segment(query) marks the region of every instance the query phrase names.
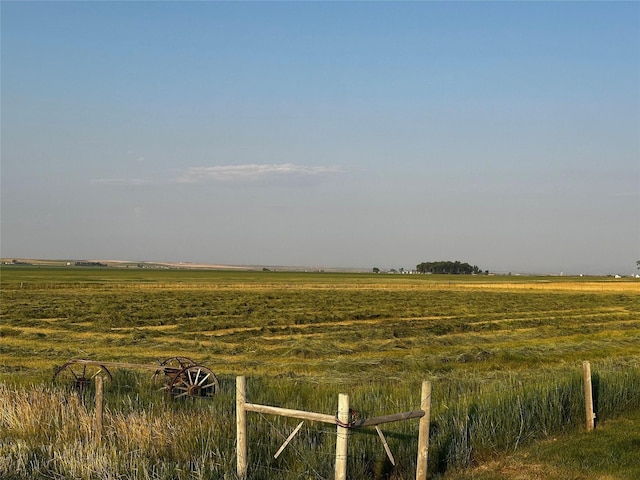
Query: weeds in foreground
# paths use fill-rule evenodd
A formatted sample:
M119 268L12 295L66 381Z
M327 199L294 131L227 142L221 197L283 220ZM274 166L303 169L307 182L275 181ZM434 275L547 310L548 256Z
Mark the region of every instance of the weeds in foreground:
M0 424L0 477L10 479L35 478L128 479L235 478L235 423L233 378L224 379L221 394L213 401L174 402L145 387L144 378L137 379L143 394L132 394L128 385L122 388L117 375L108 395L101 443L96 442L91 390L83 395L42 386L29 388L0 385L0 402L3 406ZM434 383L429 468L433 479L451 469L465 467L503 452L515 452L536 440L582 429L584 410L580 372L561 376L554 375L527 383L513 377L486 382L471 395L461 395L462 387L441 380ZM277 461L272 456L296 424L291 419L254 415L250 418L249 439L249 479L287 478L332 478L336 429L309 422ZM391 466L374 431L353 430L349 443L349 474L351 478L379 478L408 479L414 476L417 441L417 422L401 422L383 427L397 462L396 468ZM249 401L327 413L335 409L336 391L345 391L345 384L326 388L293 379L249 378ZM600 406L599 419L606 419L640 408L640 368L634 367L621 371L613 365L604 365L593 372ZM390 383L383 385L353 383L351 387L352 404L363 418L415 409L419 402L419 386Z

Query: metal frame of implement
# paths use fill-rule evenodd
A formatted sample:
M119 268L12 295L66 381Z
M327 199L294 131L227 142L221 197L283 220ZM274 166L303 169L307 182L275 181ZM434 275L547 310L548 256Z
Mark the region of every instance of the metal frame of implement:
M87 389L93 380L99 375L112 381L111 368L123 368L152 370L154 379L162 373L164 377L164 384L162 388L175 398L190 397L211 397L219 391L219 382L213 371L206 367L198 364L186 357L175 356L158 362L158 365L120 362L107 362L83 359L73 359L57 368L53 376L54 382L71 382L72 386L81 391Z

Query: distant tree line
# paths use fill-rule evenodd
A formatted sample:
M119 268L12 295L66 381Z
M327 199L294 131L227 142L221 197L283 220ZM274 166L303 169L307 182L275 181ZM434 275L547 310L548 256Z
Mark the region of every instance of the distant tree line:
M107 265L103 263L99 262L89 261L76 261L74 266L87 267L107 267Z
M433 262L424 262L417 265L416 270L420 273L445 274L478 274L482 272L478 266L458 261L437 261Z

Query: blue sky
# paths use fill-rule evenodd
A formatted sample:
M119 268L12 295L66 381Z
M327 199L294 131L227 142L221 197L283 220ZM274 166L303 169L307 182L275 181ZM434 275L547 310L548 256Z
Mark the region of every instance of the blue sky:
M322 267L411 268L424 261L461 260L497 272L572 273L633 273L640 254L640 2L2 2L2 76L1 252L3 257L113 259Z

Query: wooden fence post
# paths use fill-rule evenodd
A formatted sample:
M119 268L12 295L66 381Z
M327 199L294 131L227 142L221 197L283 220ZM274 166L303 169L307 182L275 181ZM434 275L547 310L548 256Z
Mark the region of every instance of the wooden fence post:
M336 449L335 472L335 480L346 480L347 468L347 448L348 432L349 430L346 425L350 422L350 415L349 396L345 394L339 394L338 405L338 419L337 432Z
M101 443L102 434L103 426L103 380L102 376L98 375L95 379L95 436L94 440L97 445Z
M585 398L586 429L589 432L593 430L595 425L595 418L593 402L593 398L592 383L590 361L583 361L584 392Z
M427 474L429 439L430 416L431 398L431 382L427 381L422 381L421 400L421 408L425 413L423 417L421 417L419 425L418 448L418 452L416 472L416 480L427 480Z
M247 456L246 411L245 407L246 399L246 380L244 376L238 376L236 379L236 414L237 436L237 474L238 478L242 479L246 478L247 470Z

